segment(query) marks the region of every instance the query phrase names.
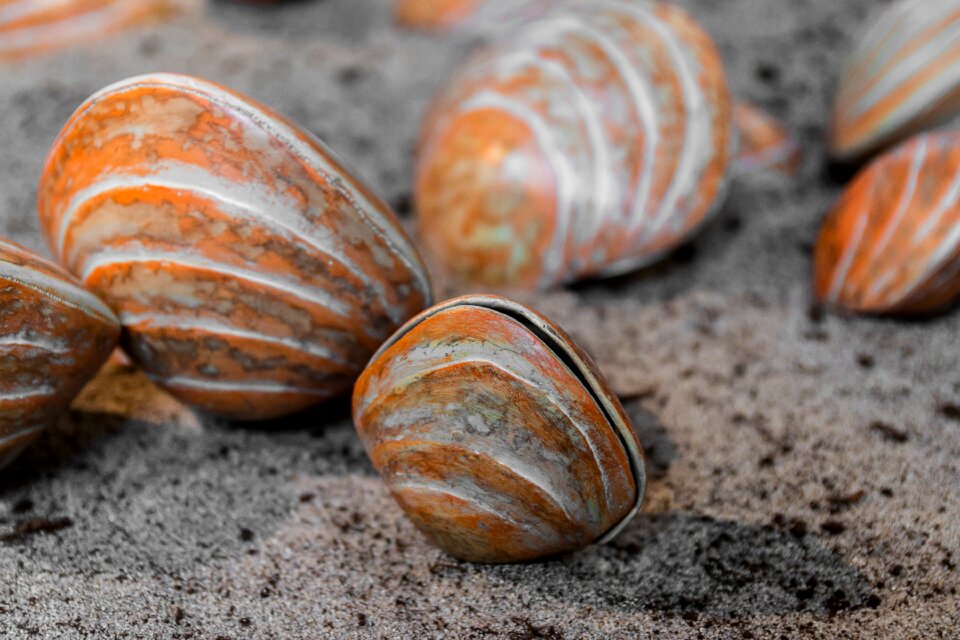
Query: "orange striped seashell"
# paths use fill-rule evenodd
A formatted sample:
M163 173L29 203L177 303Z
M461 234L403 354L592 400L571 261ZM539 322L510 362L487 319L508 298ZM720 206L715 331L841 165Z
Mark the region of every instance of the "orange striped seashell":
M60 267L9 241L0 238L0 467L4 466L62 414L81 389L107 359L116 344L120 331L116 318L109 308Z
M124 345L131 358L153 379L176 396L211 413L235 419L265 419L296 411L348 390L372 353L396 328L431 302L430 286L424 265L391 210L322 142L274 112L224 87L190 76L157 74L123 80L94 94L69 119L48 156L39 187L38 211L49 245L58 259L118 312L124 328Z
M419 228L426 247L450 272L463 279L498 286L542 288L587 277L620 273L650 263L683 242L708 220L726 189L734 140L730 99L720 58L710 38L688 15L672 5L625 0L596 0L564 3L473 58L432 105L421 134L415 189Z
M960 132L921 135L881 156L857 176L823 223L814 253L814 288L816 296L823 302L857 312L875 314L922 314L940 310L955 300L960 290Z
M829 147L832 157L842 161L856 160L917 132L955 123L960 115L960 0L900 0L884 10L864 33L843 71L833 112Z
M14 58L61 48L75 44L92 41L99 37L137 23L157 18L174 11L176 7L175 0L0 0L0 58Z
M529 18L542 12L557 0L394 0L394 13L396 21L400 24L418 29L442 31L452 29L483 30L495 26L501 27L508 21Z
M645 470L642 449L631 423L592 362L559 327L525 306L494 296L466 296L435 305L409 322L382 346L357 382L353 398L354 421L368 455L408 517L435 544L457 558L479 562L515 562L559 554L613 538L639 510L644 496Z
M792 133L771 116L756 106L745 103L736 103L734 110L734 119L739 135L739 144L736 162L736 173L740 175L772 170L791 175L798 171L802 162L801 148Z

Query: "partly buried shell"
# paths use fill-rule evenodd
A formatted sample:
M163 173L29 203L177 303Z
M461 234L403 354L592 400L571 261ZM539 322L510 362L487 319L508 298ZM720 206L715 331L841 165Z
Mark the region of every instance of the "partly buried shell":
M639 511L645 488L645 469L641 446L627 417L588 357L554 324L522 305L495 296L468 296L439 304L410 321L380 349L358 381L353 398L354 420L366 451L405 513L432 542L458 558L483 562L511 562L558 554L612 538Z
M814 287L817 297L824 302L858 312L878 314L916 314L936 311L951 303L960 292L960 132L921 135L880 157L858 175L823 223L814 255Z
M711 215L725 190L734 143L730 100L721 61L709 36L685 13L672 5L628 0L595 0L563 3L540 19L523 24L518 30L473 58L432 105L421 134L415 191L420 232L426 246L456 277L498 286L541 288L586 277L619 273L653 261L692 235Z
M106 360L116 344L120 331L116 318L109 308L58 266L9 241L0 239L0 468L8 463L45 428L51 425Z
M176 9L176 0L0 0L0 58L14 58L90 41L133 24L159 17Z
M739 144L736 162L736 174L741 175L771 170L790 175L798 171L802 163L802 152L799 144L791 132L774 118L756 106L745 103L736 103L734 110L734 119L739 135Z
M293 412L348 390L372 353L399 325L430 304L430 285L420 258L389 208L351 173L323 143L272 111L214 83L187 76L156 74L120 81L89 98L69 120L51 150L39 186L38 211L50 248L63 264L120 313L127 352L150 377L182 399L212 413L235 419L263 419Z
M842 161L856 160L917 132L956 122L960 112L960 0L901 0L883 11L863 35L843 71L833 112L830 143L831 156Z

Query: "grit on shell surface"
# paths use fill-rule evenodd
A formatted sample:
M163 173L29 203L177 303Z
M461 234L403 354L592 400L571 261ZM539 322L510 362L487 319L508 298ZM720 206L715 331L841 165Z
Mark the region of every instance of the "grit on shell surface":
M552 561L519 566L476 566L454 561L428 545L403 516L369 466L350 424L347 402L334 402L302 416L251 429L205 422L124 367L113 364L96 379L60 423L0 476L0 638L548 638L957 638L960 549L960 381L958 371L960 311L926 322L841 318L810 307L810 252L819 221L840 187L825 176L821 162L826 114L841 62L857 27L879 3L872 0L687 0L683 2L718 39L736 95L754 100L797 129L809 159L800 177L755 176L738 181L716 223L665 263L644 272L524 299L565 327L596 359L637 423L649 457L651 477L645 511L612 543ZM0 66L0 234L42 250L34 209L36 180L47 148L73 109L88 95L117 79L154 70L187 72L221 82L274 107L323 137L404 215L408 215L412 143L428 97L469 49L469 43L393 29L386 0L316 0L263 8L211 1L166 24L131 31L86 47ZM460 290L440 282L443 295Z

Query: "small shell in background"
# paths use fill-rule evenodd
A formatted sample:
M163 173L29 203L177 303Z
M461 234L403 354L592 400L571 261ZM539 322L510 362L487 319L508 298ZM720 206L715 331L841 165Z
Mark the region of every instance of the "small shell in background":
M920 135L879 157L856 177L823 223L814 253L814 291L819 300L833 306L867 314L924 314L943 309L955 300L960 290L960 133L946 132Z
M960 110L960 0L900 0L882 11L863 34L843 70L833 111L829 146L830 156L839 161L856 161L914 133L956 123Z
M94 94L70 118L50 151L38 189L40 223L55 257L117 311L124 328L124 348L138 366L159 384L184 401L219 416L246 420L265 419L291 413L348 391L373 352L401 324L431 303L430 283L418 254L389 208L323 143L273 111L217 84L189 76L155 73L121 81Z
M588 277L621 273L651 263L686 240L710 218L724 195L735 143L730 99L721 60L711 38L685 13L672 5L631 0L587 0L560 4L541 18L526 22L499 42L478 52L434 101L421 130L415 188L419 230L425 246L451 274L462 280L509 288L543 288Z
M180 0L0 0L0 60L21 57L94 41L103 36L135 24L160 18L176 10Z
M116 344L120 331L116 318L109 308L60 267L9 241L0 238L0 467L4 466L65 411L73 399L107 359Z
M774 118L756 106L745 103L736 103L734 111L734 121L739 134L738 154L736 160L736 175L742 175L772 170L788 175L794 175L799 171L803 160L801 147L791 132Z
M354 422L371 461L408 517L435 544L457 558L480 562L517 562L571 551L613 538L639 510L644 495L645 471L642 449L631 424L591 360L559 328L529 308L496 296L466 296L436 305L410 321L382 346L358 381L353 398Z

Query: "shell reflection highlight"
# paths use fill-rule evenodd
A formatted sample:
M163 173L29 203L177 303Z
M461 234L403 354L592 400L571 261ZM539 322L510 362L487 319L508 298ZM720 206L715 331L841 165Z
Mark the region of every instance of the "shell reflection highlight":
M881 156L857 176L823 223L814 253L814 289L818 298L824 302L858 312L878 314L910 314L927 313L941 309L955 300L960 289L960 132L921 135Z
M116 343L120 329L114 314L98 299L84 288L68 273L24 248L0 238L0 468L8 463L44 429L51 425L106 360Z
M586 277L624 272L655 260L690 236L711 216L725 189L733 144L730 100L719 56L710 38L689 16L671 5L617 0L566 3L472 58L433 104L421 133L415 190L419 228L426 247L449 270L462 279L498 286L542 288Z
M0 0L0 59L15 58L62 48L70 45L93 41L97 38L135 24L164 16L176 10L177 6L174 0Z
M187 76L159 74L128 79L104 89L85 102L65 125L48 158L39 187L38 211L50 248L63 264L118 311L125 330L124 347L151 378L182 399L212 413L236 419L262 419L296 411L348 390L371 354L399 326L430 303L430 286L420 258L390 210L323 143L272 111L214 83Z
M641 446L617 399L610 393L594 365L559 328L526 307L494 296L470 296L441 303L413 319L384 345L358 380L353 397L354 422L368 455L408 517L435 544L456 557L477 562L515 562L562 553L612 538L639 510L644 494L645 474Z
M842 74L833 113L830 152L838 160L855 160L917 132L955 122L960 112L960 0L900 0L883 11L861 37Z

